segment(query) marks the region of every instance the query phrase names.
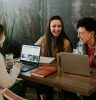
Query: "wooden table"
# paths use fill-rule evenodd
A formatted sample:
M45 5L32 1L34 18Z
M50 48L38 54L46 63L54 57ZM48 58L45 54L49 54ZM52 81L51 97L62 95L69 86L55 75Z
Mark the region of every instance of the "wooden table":
M27 76L22 73L21 73L19 77L23 79L30 80L30 81L46 85L54 87L60 89L76 93L79 93L81 95L88 96L95 92L96 90L96 78L94 77L88 77L77 75L66 73L65 74L62 70L58 70L57 72L48 76L44 78L42 78L34 76Z

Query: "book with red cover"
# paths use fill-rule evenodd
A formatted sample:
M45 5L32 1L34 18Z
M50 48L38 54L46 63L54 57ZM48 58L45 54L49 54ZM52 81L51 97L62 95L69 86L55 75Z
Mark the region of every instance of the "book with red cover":
M47 65L43 65L45 66L42 66L38 68L34 71L32 71L31 75L42 77L45 77L57 71L57 68L53 66Z

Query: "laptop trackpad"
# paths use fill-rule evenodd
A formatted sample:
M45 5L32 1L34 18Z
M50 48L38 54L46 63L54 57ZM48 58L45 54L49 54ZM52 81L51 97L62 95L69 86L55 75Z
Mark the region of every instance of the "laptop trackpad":
M25 72L30 70L38 66L34 64L35 65L28 65L24 64L21 69L21 72Z

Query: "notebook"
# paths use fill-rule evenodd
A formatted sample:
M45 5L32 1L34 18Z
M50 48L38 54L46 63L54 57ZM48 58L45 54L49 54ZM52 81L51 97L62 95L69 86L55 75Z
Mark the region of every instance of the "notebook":
M81 75L87 76L91 76L90 72L89 61L88 55L81 55L70 53L65 52L61 52L60 54L60 58L61 64L60 65L62 68L64 72L76 74Z
M22 62L24 64L22 68L21 69L22 72L25 72L35 68L38 67L39 62L40 58L40 51L41 47L37 45L22 45L21 53L20 58L20 62Z

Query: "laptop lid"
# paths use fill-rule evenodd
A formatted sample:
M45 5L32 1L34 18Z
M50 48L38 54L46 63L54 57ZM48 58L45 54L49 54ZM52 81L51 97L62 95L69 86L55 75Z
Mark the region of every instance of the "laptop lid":
M91 76L90 73L89 60L88 55L81 55L70 53L65 52L61 52L60 56L61 58L61 66L64 72L76 74L87 76Z
M38 65L40 58L40 51L41 47L37 45L22 45L21 53L20 58L21 63L22 62L26 62L31 64L32 63L37 63Z

